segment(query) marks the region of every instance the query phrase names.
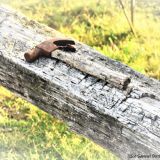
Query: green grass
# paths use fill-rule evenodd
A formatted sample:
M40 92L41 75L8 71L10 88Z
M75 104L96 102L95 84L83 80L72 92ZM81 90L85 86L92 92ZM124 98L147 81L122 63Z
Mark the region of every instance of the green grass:
M131 32L122 11L119 6L115 1L99 0L83 0L79 1L75 0L30 0L26 1L18 0L13 1L9 0L1 0L1 4L8 4L23 13L30 18L48 25L69 36L71 36L93 47L98 50L103 54L126 64L140 72L154 78L160 79L160 30L159 32L160 24L159 16L154 16L154 14L160 12L160 8L149 0L147 4L145 0L141 1L137 1L138 5L136 12L135 27L138 36L136 39ZM107 151L85 138L72 133L65 124L45 113L21 99L14 96L3 88L0 88L0 140L0 155L1 159L34 159L39 160L47 159L82 160L107 160L118 159Z

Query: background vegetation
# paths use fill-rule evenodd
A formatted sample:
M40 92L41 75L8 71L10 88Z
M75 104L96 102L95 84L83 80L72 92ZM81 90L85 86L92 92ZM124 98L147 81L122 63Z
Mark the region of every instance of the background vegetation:
M151 1L147 0L137 1L136 17L135 22L135 29L139 37L135 38L130 31L128 24L118 3L116 0L87 0L89 1L83 0L79 1L75 0L30 0L26 1L18 0L13 1L9 0L1 0L0 3L7 4L20 11L30 18L46 24L69 36L71 36L93 47L98 50L103 54L122 62L142 73L154 78L160 79L160 14L160 2L156 0ZM3 159L40 159L89 160L108 160L117 159L115 156L88 140L69 131L66 125L21 99L14 96L1 86L0 91L0 156ZM129 0L124 0L126 8L129 12Z

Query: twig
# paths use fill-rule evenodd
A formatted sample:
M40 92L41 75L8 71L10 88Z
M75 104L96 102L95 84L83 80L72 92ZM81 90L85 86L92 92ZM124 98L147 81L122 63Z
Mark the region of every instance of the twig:
M131 0L131 18L132 26L134 26L134 16L135 4L135 0Z
M135 32L133 27L128 17L123 3L122 0L119 0L121 6L123 10L125 16L127 20L131 30L135 37L137 37L136 32Z

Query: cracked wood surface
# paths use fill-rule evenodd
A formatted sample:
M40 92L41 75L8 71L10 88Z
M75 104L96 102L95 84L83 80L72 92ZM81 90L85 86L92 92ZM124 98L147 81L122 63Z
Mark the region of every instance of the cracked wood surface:
M92 55L89 55L87 51L87 53L81 51L83 50L80 49L76 52L53 52L51 56L57 59L58 59L83 72L89 74L107 82L111 84L115 87L122 89L126 89L128 85L130 82L130 77L123 74L119 72L109 69L101 64L96 63L92 57Z
M43 110L68 123L69 126L75 131L88 137L102 146L110 150L122 159L127 159L128 154L138 153L149 154L160 154L160 82L157 80L149 78L133 70L127 66L102 55L88 46L82 43L76 42L77 56L80 55L85 62L88 60L92 62L90 67L92 73L87 73L82 69L77 69L79 66L78 62L72 64L64 54L69 54L70 58L75 60L75 55L74 55L57 50L53 55L56 58L41 58L33 63L27 63L24 59L24 52L52 36L62 36L61 34L54 30L30 20L28 20L14 11L1 7L0 8L0 84L6 87L22 96L32 103L36 105ZM123 75L130 78L131 82L124 87L115 83L114 79L107 77L105 78L94 75L94 67L100 69L105 72L111 71L117 75Z

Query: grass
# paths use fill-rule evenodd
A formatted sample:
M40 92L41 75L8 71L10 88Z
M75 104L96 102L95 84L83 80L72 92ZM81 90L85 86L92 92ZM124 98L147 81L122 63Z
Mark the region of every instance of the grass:
M103 54L126 64L136 70L153 78L160 79L160 27L160 21L158 15L160 12L160 7L153 3L160 3L157 1L137 1L138 5L136 10L135 29L138 36L136 39L131 33L126 20L119 6L116 1L96 0L83 0L79 1L75 0L30 0L26 1L18 0L14 1L8 0L1 0L0 3L7 4L20 11L30 18L50 26L69 36L71 36L93 47L98 50ZM65 124L45 113L21 99L16 97L1 87L0 91L0 157L3 159L34 159L39 160L43 159L86 160L112 160L117 158L107 151L85 138L72 133ZM127 0L125 1L127 5Z

